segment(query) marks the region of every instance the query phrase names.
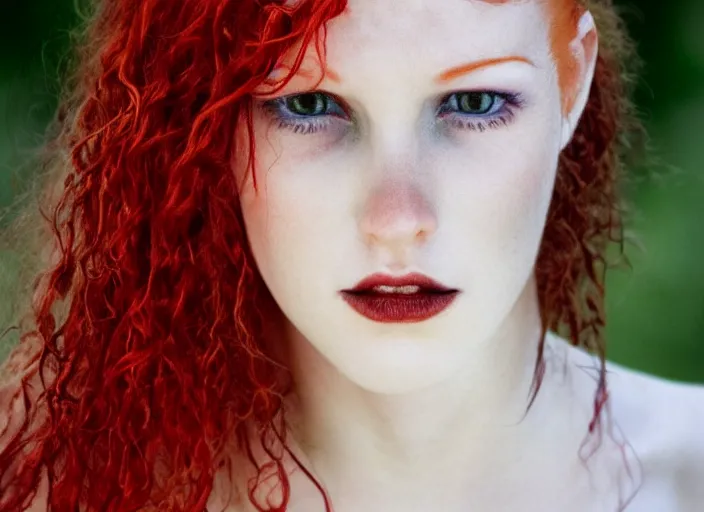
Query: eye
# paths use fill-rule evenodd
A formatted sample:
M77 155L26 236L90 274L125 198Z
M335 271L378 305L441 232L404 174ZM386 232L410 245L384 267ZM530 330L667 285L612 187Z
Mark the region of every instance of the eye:
M455 93L450 96L448 104L458 111L463 113L479 115L483 115L489 112L493 106L500 102L500 98L496 95L483 91L470 91L472 92Z
M334 117L344 119L348 117L346 112L333 98L330 94L318 91L280 97L263 102L262 107L269 117L278 123L279 128L291 129L294 133L309 134L322 130L332 123Z
M524 105L520 94L492 91L463 91L447 95L437 111L437 115L443 120L460 129L483 131L507 125L515 116L515 111Z
M445 96L435 114L442 120L460 129L483 131L505 125L514 118L514 110L522 106L520 94L491 91L461 91ZM351 122L348 114L332 95L321 91L314 91L263 101L262 109L282 128L288 129L298 134L311 134L325 129L336 121Z
M288 110L298 115L307 116L313 116L326 113L326 109L328 105L328 97L319 92L291 96L284 98L284 104Z

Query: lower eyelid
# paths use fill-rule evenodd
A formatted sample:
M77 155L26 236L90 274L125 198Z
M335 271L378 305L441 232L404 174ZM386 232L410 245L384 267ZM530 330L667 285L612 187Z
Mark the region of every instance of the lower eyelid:
M503 126L507 126L515 119L515 112L509 108L504 111L484 118L480 117L457 115L450 114L444 117L443 121L458 129L484 131L488 129L497 129Z
M447 99L450 95L446 96L438 110L437 114L440 119L460 129L472 129L482 131L508 125L514 118L517 110L523 106L523 100L521 94L509 93L502 93L494 91L485 91L499 97L501 101L501 106L497 111L491 114L482 114L474 115L470 113L461 113L451 110L441 112L442 106L446 104ZM283 114L281 105L288 96L263 101L258 106L282 128L290 130L297 134L308 134L324 130L334 122L329 118L335 118L339 121L352 122L335 113L329 113L322 115L309 117ZM332 101L345 116L350 116L346 109L337 102L336 98L331 96Z

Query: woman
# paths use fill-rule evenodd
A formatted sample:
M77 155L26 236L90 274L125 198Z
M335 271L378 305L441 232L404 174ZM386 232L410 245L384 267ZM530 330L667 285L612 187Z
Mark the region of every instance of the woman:
M47 190L59 190L50 217L55 246L34 292L32 325L6 365L5 426L0 447L0 511L272 510L305 511L576 511L693 512L702 508L704 393L700 387L667 382L604 363L603 269L608 242L622 242L618 181L624 151L639 128L631 114L623 66L631 51L610 1L451 1L309 0L293 3L234 0L119 0L101 3L86 31L70 95L59 112Z

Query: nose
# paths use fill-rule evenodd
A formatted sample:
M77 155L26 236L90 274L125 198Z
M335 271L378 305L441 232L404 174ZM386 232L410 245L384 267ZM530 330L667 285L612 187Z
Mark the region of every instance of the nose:
M405 181L386 181L371 192L365 203L359 224L360 231L365 241L370 247L385 248L395 251L402 250L421 245L433 235L437 229L437 218L429 201L416 184Z

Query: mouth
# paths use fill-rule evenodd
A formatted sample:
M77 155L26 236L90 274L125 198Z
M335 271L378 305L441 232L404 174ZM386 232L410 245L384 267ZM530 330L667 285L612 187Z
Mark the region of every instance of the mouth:
M437 315L449 307L459 294L459 290L447 287L421 274L414 273L398 277L389 276L384 274L374 274L360 281L354 288L341 291L342 298L357 312L372 321L384 323L406 323L421 322Z

